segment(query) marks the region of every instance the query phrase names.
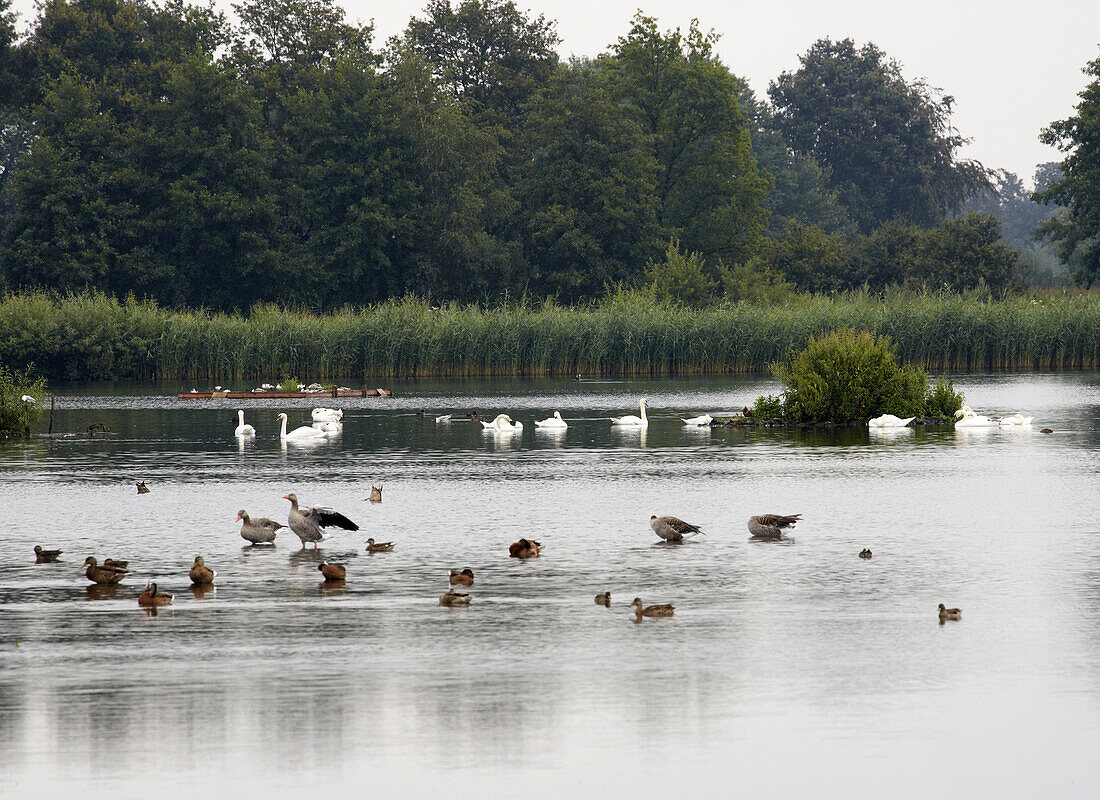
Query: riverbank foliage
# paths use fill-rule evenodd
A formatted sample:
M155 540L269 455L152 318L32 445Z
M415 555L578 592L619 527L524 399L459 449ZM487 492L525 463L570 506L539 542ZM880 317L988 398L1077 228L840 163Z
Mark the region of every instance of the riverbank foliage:
M526 13L510 0L433 0L392 40L376 43L371 26L350 22L334 0L242 0L234 5L236 25L213 6L149 0L59 0L39 4L25 31L17 31L8 0L0 0L0 289L133 294L173 307L245 311L262 302L325 311L385 302L411 294L441 302L497 304L516 295L573 303L598 301L610 286L654 286L700 305L767 296L894 286L1003 290L1021 285L1017 251L1002 244L1000 222L988 215L958 217L967 194L990 188L988 169L958 157L965 140L951 127L951 97L902 75L901 67L875 46L820 39L759 100L717 52L718 37L693 22L686 30L666 28L639 12L619 39L594 57L561 61L555 22ZM702 272L703 280L662 280L684 264L664 252L669 242Z
M938 412L941 417L951 414L961 406L961 395L956 394L951 383L943 379L934 387L930 387L925 371L911 364L899 365L897 354L889 336L880 336L867 331L843 329L810 338L805 347L786 360L771 365L772 374L784 387L778 412L773 407L766 419L775 417L794 422L848 422L863 421L885 414L907 417ZM768 397L758 402L755 408L766 415L775 398ZM954 408L943 408L948 397L959 402Z
M1100 297L1087 293L994 299L899 291L884 298L862 291L831 297L798 295L776 304L721 303L698 310L655 300L646 293L623 291L598 304L572 307L519 301L492 307L452 304L437 306L412 298L324 315L260 305L247 314L164 309L151 302L93 294L53 295L39 292L5 296L0 303L0 363L31 364L48 379L157 379L218 383L296 375L304 381L343 377L614 375L650 376L757 372L799 350L814 336L849 327L891 337L900 359L934 372L957 371L1100 369Z
M46 390L45 379L33 377L30 370L13 370L0 360L0 436L8 436L22 434L41 416ZM34 398L31 402L23 399L28 396Z

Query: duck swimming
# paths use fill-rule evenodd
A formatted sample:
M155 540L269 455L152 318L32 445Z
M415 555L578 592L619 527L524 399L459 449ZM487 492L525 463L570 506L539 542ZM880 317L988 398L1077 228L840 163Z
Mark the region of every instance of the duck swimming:
M318 570L323 574L325 581L333 582L338 581L343 582L346 578L346 568L341 565L322 562L318 566Z
M646 408L648 408L648 401L643 397L639 402L639 410L640 416L628 415L616 418L611 418L613 426L623 426L644 427L648 427L648 420L646 414Z
M464 606L469 606L472 600L471 595L464 593L459 593L453 590L450 590L439 597L439 605L447 607Z
M366 551L370 553L383 552L389 552L393 550L395 546L395 542L376 542L373 538L369 538L366 542Z
M673 616L675 607L670 604L651 605L643 608L642 602L640 598L635 598L630 606L635 609L637 619L640 620L643 616L650 617L668 617Z
M939 620L942 625L945 621L954 620L961 620L961 609L957 608L947 609L943 603L939 603L938 610Z
M469 586L474 583L474 574L471 569L467 568L461 571L454 569L450 570L449 579L450 585L458 585Z
M563 430L569 426L562 418L559 411L554 411L552 417L539 421L535 422L536 427L547 429L556 429Z
M159 593L155 582L148 583L143 592L139 597L137 601L139 606L148 607L164 606L172 604L173 595Z
M541 546L539 542L532 540L528 540L524 538L514 543L509 546L509 556L524 559L538 557Z
M189 572L189 577L192 583L199 585L212 584L217 572L205 566L204 559L200 556L196 556L193 564Z
M872 552L869 548L865 548L859 552L859 558L864 559L872 559Z
M94 556L88 556L81 568L86 568L85 574L88 579L94 583L99 584L118 584L128 573L125 568L114 566L99 566Z
M610 607L611 597L610 590L600 594L595 595L595 604L607 607Z
M35 545L34 549L33 549L36 556L36 563L51 563L56 562L63 551L61 550L46 550L41 547L41 545Z

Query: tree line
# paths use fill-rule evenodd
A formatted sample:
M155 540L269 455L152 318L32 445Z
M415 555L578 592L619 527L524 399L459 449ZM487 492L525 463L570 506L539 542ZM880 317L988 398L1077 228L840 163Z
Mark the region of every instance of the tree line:
M791 290L822 291L893 284L1004 288L1021 279L1019 250L1003 242L998 174L957 154L964 141L949 124L953 99L921 81L906 81L899 65L874 45L821 39L759 99L715 54L716 36L698 27L667 30L639 11L626 34L596 57L561 61L554 21L524 13L510 0L431 0L398 37L376 43L371 26L351 23L333 0L240 0L234 24L215 9L174 0L46 0L22 35L7 0L0 0L0 288L134 293L170 306L245 309L266 301L321 310L412 294L440 300L487 301L521 294L573 303L603 296L610 287L646 287L680 300L755 297ZM1048 207L1038 220L1059 243L1077 229ZM1055 181L1043 198L1073 212L1074 199Z

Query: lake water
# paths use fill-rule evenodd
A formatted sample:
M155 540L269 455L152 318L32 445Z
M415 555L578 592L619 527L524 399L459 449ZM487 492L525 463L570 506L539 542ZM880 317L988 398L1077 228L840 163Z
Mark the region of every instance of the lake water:
M343 434L318 446L279 446L275 415L286 410L293 425L307 422L309 401L177 401L172 386L82 386L61 390L52 437L0 443L0 482L5 510L0 548L0 785L1 796L219 797L266 798L353 789L353 796L523 798L830 797L1096 797L1100 766L1100 374L959 377L956 381L978 413L1035 415L1030 430L791 431L683 429L676 417L738 409L775 385L758 378L612 382L400 382L396 398L325 401L346 409ZM360 523L359 533L337 531L314 553L284 529L273 548L243 546L236 511L285 521L290 490L307 505L329 505ZM112 597L97 599L78 565L91 554L130 560L132 573ZM803 514L789 542L750 542L744 522L755 513ZM673 514L702 525L708 535L681 546L660 545L647 524L651 514ZM438 607L450 567L474 569L473 605L463 610ZM523 433L497 437L458 417L472 409L522 420ZM186 573L197 553L219 572L215 591L195 597ZM135 601L148 578L175 595L174 605L151 617ZM607 416L636 412L640 395L651 402L648 431L612 431ZM677 605L675 617L635 623L627 604L634 598ZM321 587L320 558L347 564L343 591ZM538 560L509 559L508 544L525 535L544 543ZM532 424L558 408L570 426L563 436L537 432ZM260 435L241 446L232 435L239 406ZM60 564L34 565L32 547L64 548ZM937 603L963 608L963 621L938 625ZM366 536L398 542L393 553L365 554ZM364 503L372 483L384 485L384 503ZM67 436L97 421L112 434ZM604 589L613 592L610 610L592 602ZM454 411L454 423L436 426L433 415Z

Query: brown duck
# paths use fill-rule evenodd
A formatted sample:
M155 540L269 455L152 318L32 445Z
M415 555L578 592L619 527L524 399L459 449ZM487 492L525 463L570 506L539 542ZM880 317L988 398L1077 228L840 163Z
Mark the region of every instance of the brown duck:
M670 604L663 604L647 606L643 608L642 602L640 598L635 598L630 606L636 610L636 617L640 620L643 616L650 617L664 617L673 616L675 607Z
M369 538L366 542L366 551L370 553L381 552L389 552L393 550L395 546L395 542L376 542L373 538Z
M541 547L541 543L523 538L509 546L509 553L510 557L525 559L538 557Z
M464 593L460 593L450 589L449 591L440 596L439 603L442 606L452 607L459 606L469 606L472 600L471 595Z
M941 624L949 620L961 620L962 610L958 608L947 609L943 603L939 603L938 610L939 620Z
M218 572L205 566L204 559L200 556L196 556L193 564L189 572L190 581L194 584L212 584Z
M753 538L770 539L781 539L785 528L793 528L799 520L801 515L786 515L766 514L750 517L748 524L748 529Z
M611 593L608 591L603 593L595 595L595 604L603 606L610 607L611 597Z
M138 605L145 607L165 606L172 604L173 595L159 593L155 582L150 582L138 599Z
M144 481L136 482L137 492L139 494L143 494L151 492L146 486Z
M319 571L323 574L325 581L344 581L346 578L346 569L343 565L332 564L325 562L321 562L318 566Z
M41 545L36 545L34 548L34 552L36 556L36 563L49 563L56 562L63 551L61 550L46 550L41 547Z
M369 498L366 498L372 503L382 503L382 486L375 486L372 484Z
M86 568L85 574L88 579L94 583L99 584L118 584L128 574L127 570L123 567L109 565L105 563L103 566L99 566L95 557L88 556L81 568Z
M461 571L454 569L450 569L449 581L451 585L458 585L469 586L474 583L474 574L472 569L466 568Z
M859 554L859 558L864 559L872 559L872 551L868 548L864 548L866 549L861 550Z

